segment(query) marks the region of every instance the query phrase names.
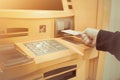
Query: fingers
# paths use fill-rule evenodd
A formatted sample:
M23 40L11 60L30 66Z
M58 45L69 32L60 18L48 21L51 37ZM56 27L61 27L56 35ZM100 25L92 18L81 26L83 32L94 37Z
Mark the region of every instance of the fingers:
M90 44L90 39L86 34L82 34L82 36L81 34L82 40L84 43L84 44L88 45L86 44Z
M99 30L92 28L88 28L86 29L82 32L81 33L79 36L77 34L77 37L80 37L82 38L82 42L86 45L92 47L94 47L96 45L96 41L97 35L99 31Z
M82 34L81 37L84 44L90 47L95 47L96 41L96 39L92 39L86 34Z
M82 39L83 43L91 47L94 47L96 44L96 40L99 30L92 28L88 28L84 30L81 34Z
M88 36L92 38L96 37L99 31L99 30L92 28L88 28L84 30L83 33L83 34L87 34Z
M96 37L92 42L90 46L93 47L97 46L96 45Z

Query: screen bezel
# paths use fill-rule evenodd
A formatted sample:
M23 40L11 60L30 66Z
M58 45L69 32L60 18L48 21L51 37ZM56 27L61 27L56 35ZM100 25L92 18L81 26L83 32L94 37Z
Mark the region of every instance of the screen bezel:
M47 18L60 17L73 16L73 9L69 9L68 7L69 3L68 4L67 0L62 0L63 10L21 10L7 9L0 9L0 18Z

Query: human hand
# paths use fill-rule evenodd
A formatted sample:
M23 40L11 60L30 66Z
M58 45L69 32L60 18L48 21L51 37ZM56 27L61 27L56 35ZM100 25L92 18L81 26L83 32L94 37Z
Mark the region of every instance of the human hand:
M99 30L92 28L89 28L85 29L81 35L83 43L91 47L97 46L96 45L96 40Z

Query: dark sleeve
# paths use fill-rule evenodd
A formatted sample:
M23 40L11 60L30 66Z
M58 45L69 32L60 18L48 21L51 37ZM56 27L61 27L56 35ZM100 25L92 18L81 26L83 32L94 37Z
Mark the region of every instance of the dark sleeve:
M97 50L107 51L114 55L120 62L120 32L114 32L116 33L102 30L100 30L97 37L96 46Z

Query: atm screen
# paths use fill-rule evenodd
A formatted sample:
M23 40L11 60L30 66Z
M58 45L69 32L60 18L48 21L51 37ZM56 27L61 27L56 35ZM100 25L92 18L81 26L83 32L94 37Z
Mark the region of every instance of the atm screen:
M15 10L13 9L27 10L63 10L63 7L62 0L0 0L0 9L12 9Z

